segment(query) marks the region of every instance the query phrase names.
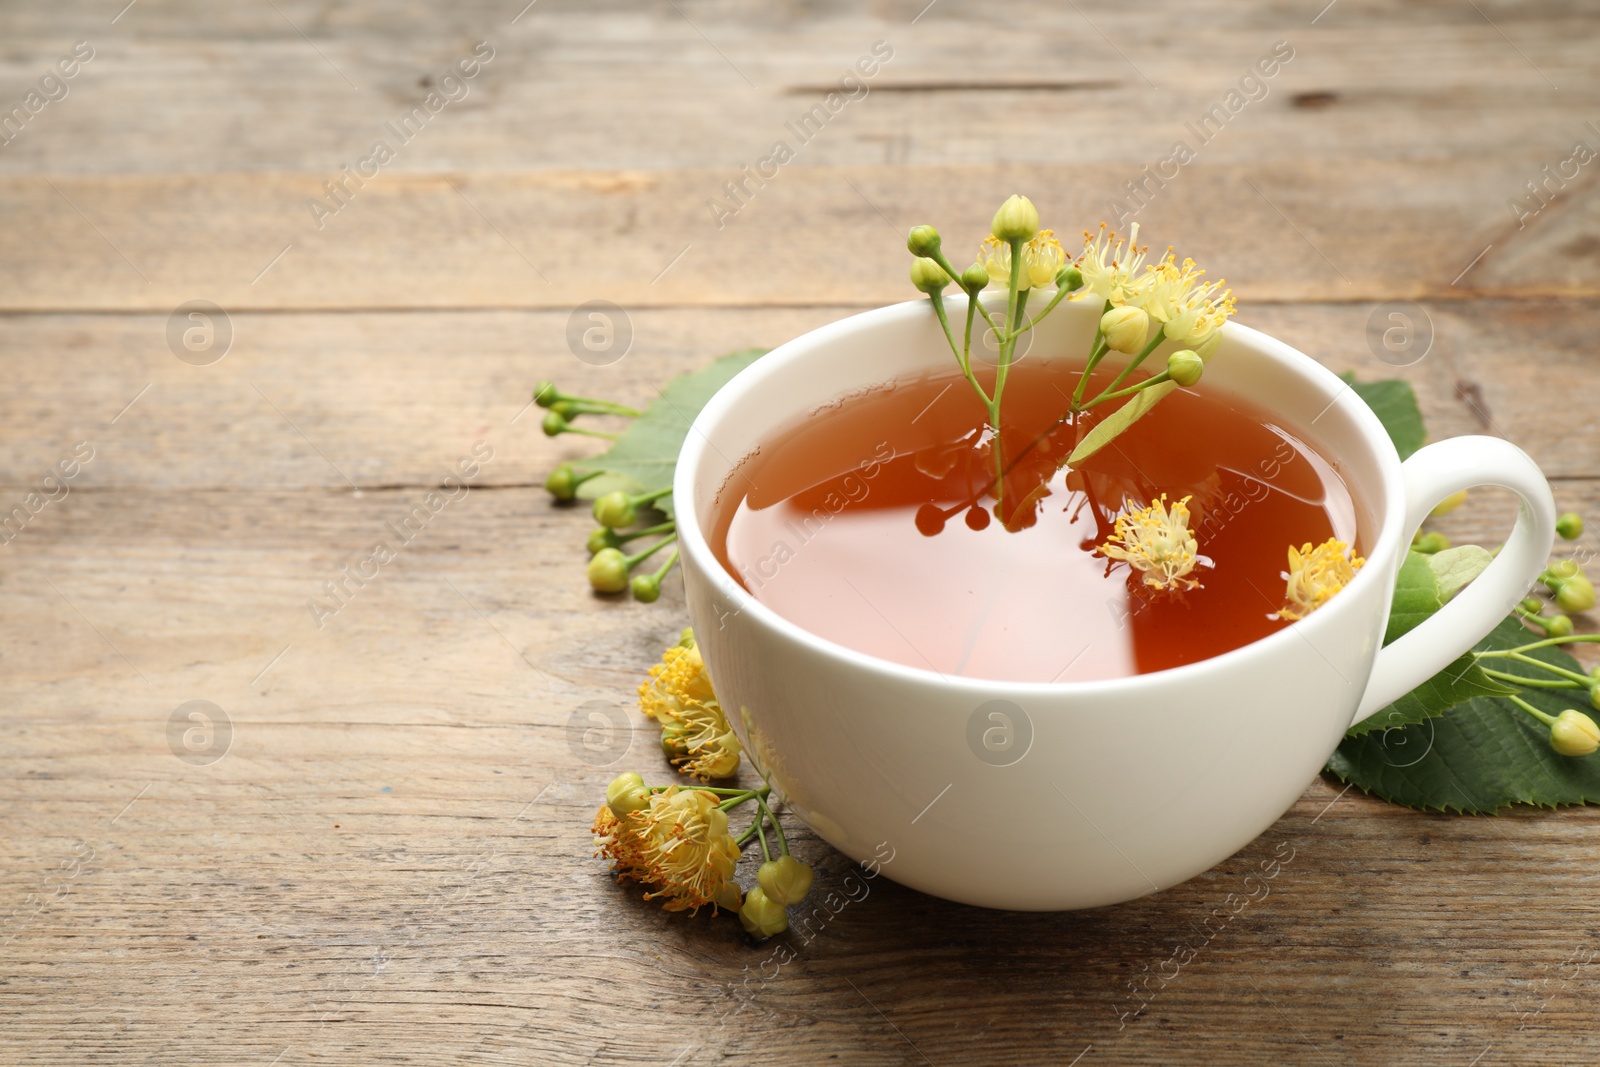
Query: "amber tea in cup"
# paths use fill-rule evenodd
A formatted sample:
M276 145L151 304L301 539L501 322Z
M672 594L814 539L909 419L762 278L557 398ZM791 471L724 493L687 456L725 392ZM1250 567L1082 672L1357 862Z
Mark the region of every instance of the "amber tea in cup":
M1337 538L1358 551L1355 501L1331 464L1272 416L1217 388L1178 389L1108 446L1072 468L1063 462L1101 412L1065 419L1082 366L1038 361L1013 366L1006 389L1001 441L1002 491L996 501L994 443L984 407L957 371L904 381L838 401L775 433L737 467L720 494L709 541L724 566L759 602L813 634L872 656L945 675L1018 682L1088 681L1152 672L1228 653L1292 623L1283 615L1288 548ZM1101 552L1119 517L1164 495L1169 503L1186 500L1200 559L1189 588L1152 590L1137 571ZM1115 371L1091 374L1088 396L1109 382Z

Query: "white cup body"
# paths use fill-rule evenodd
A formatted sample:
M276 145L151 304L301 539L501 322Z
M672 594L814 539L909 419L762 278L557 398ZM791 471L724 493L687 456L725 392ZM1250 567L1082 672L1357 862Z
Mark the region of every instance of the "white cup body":
M727 574L705 540L733 468L774 433L840 398L883 383L953 369L953 360L926 300L860 314L788 342L740 374L700 414L679 459L675 492L689 611L717 693L750 757L806 823L850 858L883 863L883 873L908 886L956 901L997 908L1043 910L1092 907L1131 899L1184 881L1235 852L1278 819L1324 764L1354 717L1382 640L1405 536L1402 464L1378 419L1343 382L1305 355L1270 337L1231 323L1199 389L1223 389L1274 413L1334 467L1353 493L1366 565L1333 601L1307 618L1252 644L1199 663L1125 679L1081 683L1025 684L947 677L874 658L808 633L757 602ZM1070 300L1044 320L1027 359L1082 357L1094 330L1097 308ZM975 716L980 730L1012 730L1001 756L972 741ZM954 322L964 313L960 297L950 301Z

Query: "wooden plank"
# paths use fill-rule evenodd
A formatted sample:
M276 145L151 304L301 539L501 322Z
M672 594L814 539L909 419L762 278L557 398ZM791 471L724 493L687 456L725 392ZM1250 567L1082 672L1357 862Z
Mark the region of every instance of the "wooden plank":
M320 190L315 175L0 178L0 209L14 222L0 237L0 310L167 310L205 298L231 311L260 309L562 307L603 297L624 306L874 304L905 297L903 231L916 222L935 219L960 257L983 235L989 204L1013 189L1029 189L1065 235L1101 218L1104 195L1124 171L1105 167L795 168L783 171L720 230L707 204L727 179L726 172L381 175L318 230L305 203ZM1336 169L1310 162L1243 167L1197 163L1139 213L1146 239L1169 241L1228 279L1247 301L1458 298L1473 291L1453 284L1503 228L1501 202L1526 168L1499 160L1439 186L1435 163L1353 161ZM1593 258L1560 264L1558 276L1534 267L1491 289L1494 295L1595 294Z
M796 14L729 3L536 5L511 24L521 5L490 2L432 5L233 5L187 2L137 6L112 26L98 3L6 12L0 100L18 101L74 39L90 40L97 52L62 102L47 105L25 135L0 150L0 172L330 171L366 152L374 136L479 40L489 40L497 56L472 84L393 165L399 169L668 169L752 163L877 40L888 41L895 55L827 134L805 149L806 163L826 165L1116 162L1129 166L1117 184L1168 154L1178 137L1200 147L1184 127L1214 104L1279 40L1289 41L1295 57L1202 153L1212 161L1238 163L1293 159L1410 158L1473 166L1485 156L1521 160L1533 176L1593 120L1597 102L1581 9L1568 3L1502 5L1441 5L1414 13L1345 0L1313 23L1301 5L1085 4L1078 10L1038 1L1007 6L1005 28L990 27L990 7L943 0L912 24L923 2ZM972 45L1004 33L1004 49Z

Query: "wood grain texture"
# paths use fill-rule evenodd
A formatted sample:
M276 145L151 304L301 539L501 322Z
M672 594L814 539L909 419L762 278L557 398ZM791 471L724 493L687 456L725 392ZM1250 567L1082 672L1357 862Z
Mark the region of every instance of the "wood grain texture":
M1065 236L1105 218L1107 197L1130 176L1126 165L826 168L791 166L751 196L731 219L707 208L738 171L381 174L353 193L338 214L314 219L306 203L321 193L322 175L35 176L0 179L0 208L13 222L0 237L0 310L171 310L187 300L207 299L229 310L336 309L570 308L601 295L625 307L690 305L773 306L889 302L906 298L904 231L934 219L959 258L976 249L990 211L969 206L974 194L987 204L1015 188L1030 188ZM1306 160L1245 166L1197 162L1152 197L1137 217L1146 239L1161 233L1182 252L1217 268L1246 301L1461 299L1476 295L1591 296L1600 293L1600 236L1586 238L1600 213L1585 206L1596 191L1576 189L1547 209L1564 240L1507 277L1494 246L1514 255L1506 231L1519 232L1503 204L1529 171L1525 164L1500 161L1450 176L1439 162L1351 160L1334 167Z
M542 475L593 444L543 438L525 404L535 379L642 403L666 377L906 295L899 231L930 218L965 248L1000 195L1024 188L1069 230L1091 222L1276 40L1292 41L1296 58L1138 214L1147 236L1214 264L1238 288L1245 320L1339 370L1412 382L1435 437L1486 432L1518 442L1550 473L1559 504L1594 520L1571 554L1600 547L1600 439L1587 413L1600 384L1593 343L1600 291L1600 204L1590 163L1520 223L1506 204L1600 122L1593 9L1584 3L1222 3L797 3L343 3L68 2L0 11L0 107L15 105L75 40L92 41L96 58L0 152L0 507L12 508L83 441L94 457L0 552L0 1062L8 1064L1092 1064L1592 1063L1600 936L1589 922L1596 808L1475 818L1416 815L1319 779L1270 831L1215 869L1158 896L1088 913L1017 916L950 905L878 879L837 913L810 910L777 942L753 948L731 918L666 916L590 858L589 823L608 779L626 766L667 773L642 719L588 749L571 716L593 701L625 708L644 669L686 621L675 580L654 607L591 597L580 575L586 515L549 504ZM319 231L305 203L480 39L497 50L479 78ZM705 205L878 39L894 43L894 61L720 231ZM476 479L330 618L307 606L478 447L494 449ZM572 307L599 297L624 307L635 343L612 367L581 363L565 341ZM233 346L209 367L177 360L166 337L173 308L195 298L223 306ZM232 725L223 756L203 766L174 756L171 719L191 699L215 702ZM1433 337L1424 359L1394 368L1368 343L1393 300ZM1509 502L1487 491L1434 524L1455 540L1494 542L1509 522ZM802 828L795 849L818 868L816 901L859 871Z

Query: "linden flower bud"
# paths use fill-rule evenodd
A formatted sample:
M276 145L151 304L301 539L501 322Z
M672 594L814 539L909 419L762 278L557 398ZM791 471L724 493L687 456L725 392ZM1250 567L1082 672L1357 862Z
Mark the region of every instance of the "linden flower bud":
M1468 495L1468 490L1460 490L1444 499L1431 510L1430 515L1436 517L1445 515L1457 509L1466 499Z
M538 406L548 408L558 400L559 393L553 382L545 380L537 383L533 389L532 398Z
M1449 549L1452 545L1448 538L1436 531L1432 531L1425 534L1420 534L1413 540L1413 549L1419 553L1431 555Z
M545 482L545 487L555 500L562 501L569 501L575 498L578 484L577 478L571 466L567 464L561 464L552 471Z
M591 556L606 548L619 548L622 542L618 538L614 531L605 527L599 527L588 536L586 543L586 548Z
M593 506L593 516L602 526L614 529L622 528L633 524L637 517L636 509L624 491L616 490L597 498Z
M567 431L569 425L568 420L558 412L551 410L545 415L541 423L542 432L547 436L553 437Z
M1084 284L1084 277L1081 271L1075 266L1068 266L1059 272L1055 280L1057 288L1067 292L1073 292L1081 288Z
M1189 350L1180 350L1172 354L1168 360L1168 373L1172 381L1183 387L1191 387L1199 381L1204 371L1204 362L1198 354Z
M650 791L645 787L642 776L635 772L625 772L613 780L608 786L606 796L606 804L619 819L633 812L641 810L649 806Z
M1027 241L1038 232L1040 219L1037 209L1028 198L1020 195L1013 195L1004 202L994 215L991 226L993 237L1005 242L1016 240Z
M1555 602L1563 612L1586 612L1596 605L1596 593L1593 585L1585 576L1579 575L1562 581L1555 594Z
M813 880L813 871L810 866L792 856L786 854L762 864L758 870L758 881L767 898L783 906L799 904L809 891Z
M1596 682L1589 690L1590 705L1600 711L1600 682Z
M1147 312L1141 308L1129 305L1112 308L1103 315L1100 324L1104 338L1110 349L1127 354L1136 354L1144 348L1149 334L1150 318Z
M606 593L617 593L623 591L628 586L628 569L624 555L619 549L607 547L597 552L587 565L586 572L590 584L596 591Z
M1561 581L1578 576L1582 573L1581 567L1575 559L1564 559L1553 563L1548 567L1546 572L1547 578L1545 583L1553 588Z
M1573 512L1565 512L1557 518L1556 531L1563 540L1574 540L1582 534L1584 527L1582 517Z
M1586 756L1600 749L1600 728L1591 717L1573 709L1567 709L1560 713L1550 731L1550 742L1553 749L1563 756Z
M1537 614L1542 610L1543 604L1537 597L1527 597L1520 602L1520 607L1526 612Z
M931 257L935 255L941 246L941 238L938 232L933 226L924 224L913 227L908 233L907 248L916 257Z
M1574 627L1570 618L1565 615L1557 615L1543 621L1544 629L1549 637L1564 637L1569 636L1573 633Z
M635 600L644 603L652 603L658 599L660 594L660 579L653 574L644 574L633 577L631 581L631 591Z
M762 888L757 887L749 890L745 895L744 903L739 912L740 921L745 930L754 937L764 939L788 929L787 915L783 905L769 899Z
M990 275L982 263L975 262L962 273L960 283L963 289L970 293L974 294L985 288L990 283Z
M939 264L930 258L919 257L914 259L909 272L911 282L916 289L929 295L937 294L951 283L951 279Z

